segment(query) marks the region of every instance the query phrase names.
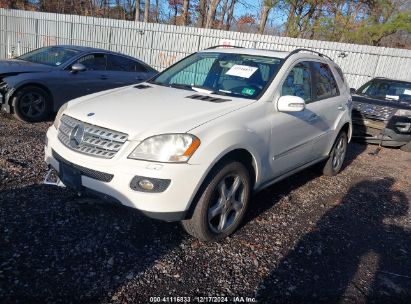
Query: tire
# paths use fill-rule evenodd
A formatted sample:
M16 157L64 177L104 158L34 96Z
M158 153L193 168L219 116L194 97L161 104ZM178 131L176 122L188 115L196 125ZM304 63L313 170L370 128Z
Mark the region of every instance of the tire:
M196 196L200 198L195 203L196 203L192 218L187 220L182 221L182 225L187 233L203 241L213 241L224 238L231 234L237 229L243 218L249 202L251 190L250 173L242 163L235 161L228 161L216 166L211 172L200 189L201 193Z
M27 86L18 90L15 94L12 99L12 105L15 117L20 120L26 122L36 122L43 121L50 116L51 109L52 103L51 98L48 92L41 88L36 86Z
M408 143L402 146L401 147L400 149L405 152L411 152L411 142Z
M347 152L348 140L347 135L345 131L341 131L338 135L329 154L329 156L322 168L322 173L327 176L334 176L338 174L341 170Z

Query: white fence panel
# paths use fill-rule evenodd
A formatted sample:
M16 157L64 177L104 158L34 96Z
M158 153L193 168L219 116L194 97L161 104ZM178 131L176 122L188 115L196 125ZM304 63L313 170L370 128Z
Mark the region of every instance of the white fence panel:
M321 52L330 57L341 67L346 76L349 85L357 88L371 78L379 76L411 81L411 51L407 50L341 43L245 33L215 30L159 24L128 21L69 15L13 10L0 9L0 58L7 58L14 54L26 52L42 46L60 44L75 44L102 48L120 52L139 58L157 69L162 70L185 56L199 50L226 42L239 46L281 51L291 51L296 48L307 48Z

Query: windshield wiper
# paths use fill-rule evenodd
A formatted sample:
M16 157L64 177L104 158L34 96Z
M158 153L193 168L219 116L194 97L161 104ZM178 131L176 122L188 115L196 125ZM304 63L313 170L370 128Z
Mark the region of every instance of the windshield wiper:
M166 85L167 86L175 88L186 89L192 90L192 87L190 85L184 84L175 83Z
M197 85L193 86L186 84L175 83L169 84L153 81L149 81L149 83L152 83L157 85L175 88L190 90L195 91L199 93L211 94L224 95L228 95L227 92L221 91L222 90L216 91L208 87L204 86Z

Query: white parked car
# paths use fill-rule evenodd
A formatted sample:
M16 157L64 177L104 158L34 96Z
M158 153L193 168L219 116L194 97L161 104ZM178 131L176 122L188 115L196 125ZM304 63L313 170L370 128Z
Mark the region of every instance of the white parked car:
M214 47L188 56L145 83L93 94L70 101L59 110L53 126L48 129L45 150L45 162L58 171L59 181L51 180L49 172L45 182L63 184L74 189L80 193L90 191L107 197L126 206L137 208L149 217L171 221L180 221L187 232L201 240L215 240L233 233L240 223L249 204L251 194L311 165L321 164L324 174L332 176L341 170L351 135L351 96L340 68L330 58L315 52L301 49L290 52L282 52L251 49Z

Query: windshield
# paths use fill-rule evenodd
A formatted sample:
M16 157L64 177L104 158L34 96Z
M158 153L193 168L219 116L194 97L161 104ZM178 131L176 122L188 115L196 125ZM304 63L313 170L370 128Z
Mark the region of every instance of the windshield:
M398 82L386 80L375 80L367 83L358 90L359 94L368 96L374 98L386 100L399 101L406 101L411 102L411 83L403 82Z
M63 64L71 59L75 56L80 53L80 51L61 47L51 46L53 47L47 47L41 48L25 54L17 58L18 59L27 61L35 63L43 64L51 66L59 66Z
M213 94L234 96L252 99L256 99L265 89L269 84L277 72L281 59L277 58L240 54L209 52L196 53L184 59L161 73L150 81L152 83L167 86L197 91L197 92Z

